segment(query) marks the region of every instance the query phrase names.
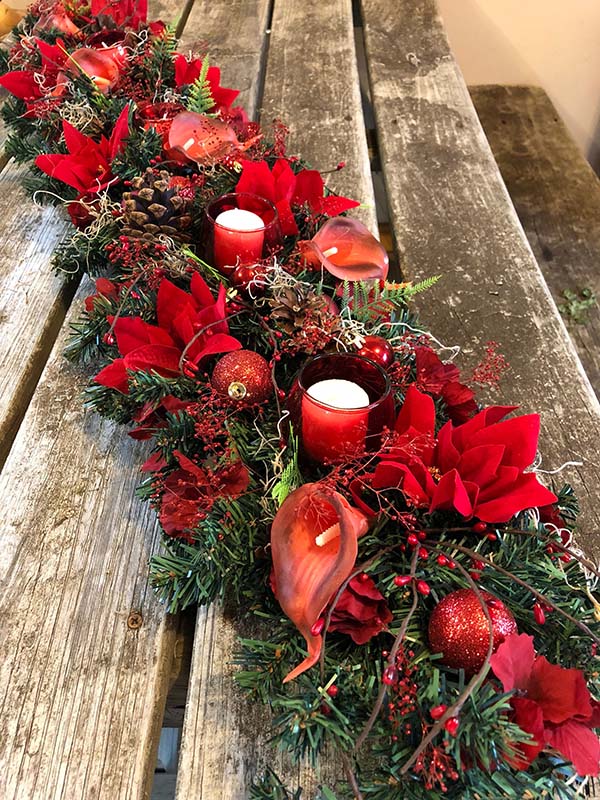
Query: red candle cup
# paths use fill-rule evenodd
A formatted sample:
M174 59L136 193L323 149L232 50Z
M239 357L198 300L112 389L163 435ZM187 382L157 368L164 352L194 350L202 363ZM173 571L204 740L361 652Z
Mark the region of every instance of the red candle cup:
M395 420L394 397L389 377L378 364L362 356L343 354L322 354L307 362L298 375L290 392L288 407L293 428L299 438L302 456L320 464L340 462L379 448L384 428L392 428Z
M248 193L231 193L222 196L209 204L206 210L205 241L205 259L224 274L232 273L238 266L254 264L268 257L281 248L282 236L277 211L274 205L264 198Z

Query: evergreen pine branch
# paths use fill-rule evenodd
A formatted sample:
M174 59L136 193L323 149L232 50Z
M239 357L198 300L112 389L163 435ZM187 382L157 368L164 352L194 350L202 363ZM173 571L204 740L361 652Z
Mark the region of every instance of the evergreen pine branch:
M215 104L208 78L209 60L206 56L203 60L200 74L191 87L186 105L188 111L206 115Z
M153 128L148 129L134 128L129 135L124 150L115 159L112 164L112 170L114 174L123 180L131 180L137 176L143 174L150 163L159 156L162 151L162 139L159 133Z

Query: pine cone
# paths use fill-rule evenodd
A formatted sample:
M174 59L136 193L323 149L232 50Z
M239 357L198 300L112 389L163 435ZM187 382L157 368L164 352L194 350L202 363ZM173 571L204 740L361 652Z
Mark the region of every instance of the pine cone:
M322 326L332 333L340 326L337 322L332 325L332 317L328 309L328 301L326 297L317 293L311 288L301 283L293 287L286 287L278 291L276 295L268 301L271 308L271 318L277 326L291 336L302 331L308 321L312 325Z
M157 173L149 167L143 175L134 179L131 184L131 190L123 194L123 234L135 238L141 238L150 241L163 234L179 242L190 242L192 237L187 230L191 228L192 220L190 213L191 201L180 195L177 186L170 186L170 174L163 170Z

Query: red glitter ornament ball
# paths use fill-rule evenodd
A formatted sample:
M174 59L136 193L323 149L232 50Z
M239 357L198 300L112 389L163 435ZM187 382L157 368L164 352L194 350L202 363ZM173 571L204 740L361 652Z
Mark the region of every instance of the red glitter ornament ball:
M358 354L370 359L386 370L394 361L394 350L391 344L383 337L374 335L366 335L362 347L358 350Z
M443 654L442 663L447 666L458 669L462 668L468 676L475 673L483 666L489 644L489 625L474 590L462 589L453 592L441 600L432 612L429 623L429 641L432 652ZM500 600L487 592L481 591L492 622L493 636L493 650L495 651L508 635L517 632L517 624L512 614Z
M216 364L211 377L211 384L218 393L228 397L235 401L242 401L249 404L263 403L269 396L273 390L270 368L267 361L258 353L247 350L238 350L225 355Z

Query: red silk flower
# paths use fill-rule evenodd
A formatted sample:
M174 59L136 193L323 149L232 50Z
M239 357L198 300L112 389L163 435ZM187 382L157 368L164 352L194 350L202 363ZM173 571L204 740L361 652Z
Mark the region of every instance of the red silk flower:
M56 39L56 44L52 45L39 38L32 39L40 54L41 66L35 70L17 70L8 72L0 77L0 85L15 96L27 102L29 109L33 107L36 100L44 97L53 96L58 97L65 91L66 79L60 72L68 58L68 54L61 39Z
M129 27L137 30L142 24L146 22L148 9L148 4L147 0L92 0L91 5L91 15L94 19L100 16L109 16L114 20L116 27L121 28Z
M399 438L389 456L379 463L370 478L373 489L399 488L409 501L419 509L456 511L467 519L474 517L489 523L504 523L520 511L556 502L556 496L539 482L536 475L524 471L534 462L539 434L539 415L534 414L502 420L514 407L488 407L462 425L454 426L451 421L443 425L435 441L435 407L433 398L410 385L395 425Z
M352 578L336 604L330 619L329 631L336 631L349 635L356 644L361 645L365 643L374 636L386 629L388 623L392 621L393 616L384 597L377 588L373 580L368 576L363 574Z
M546 746L553 749L572 762L579 775L597 776L600 771L600 741L592 729L600 726L600 704L590 696L583 673L576 669L568 669L552 664L543 656L535 654L532 636L513 634L505 639L490 660L492 670L502 683L505 692L516 691L511 700L516 723L534 738L533 744L519 744L520 757L515 765L519 769L526 768Z
M81 197L95 194L106 188L114 178L110 168L116 156L123 150L129 131L129 106L125 106L115 124L113 131L109 139L101 137L99 143L79 131L67 122L63 120L63 132L69 154L58 154L40 155L34 160L38 168L50 176L77 189Z
M215 105L206 111L215 111L228 112L234 102L239 95L239 91L221 86L220 81L221 73L220 68L211 65L207 72L207 79ZM199 58L187 59L183 54L177 54L174 59L175 73L175 85L179 88L185 85L193 84L201 73L203 61Z
M199 466L179 451L174 451L174 455L181 467L172 472L164 479L159 514L160 523L169 536L192 540L194 531L216 499L223 497L237 497L248 488L250 479L247 467L239 460L213 470Z
M445 404L448 415L454 424L460 424L467 421L477 410L474 391L459 381L460 373L458 368L452 364L444 364L434 351L426 346L418 346L414 348L416 364L416 384L419 389L436 397L441 397Z
M292 680L315 664L319 657L322 643L321 634L313 635L312 629L332 596L351 572L356 559L358 549L357 538L367 531L367 518L336 492L326 493L316 484L305 484L288 496L273 520L271 538L275 592L282 609L305 638L309 655L285 677L284 682Z
M102 297L114 301L118 299L119 290L117 285L106 278L100 277L95 280L96 293L86 297L84 301L84 305L87 312L89 313L94 312L95 300Z
M324 196L324 183L319 171L303 169L296 175L285 158L278 158L271 171L266 161L244 161L242 173L235 191L256 194L269 200L277 207L284 235L297 235L299 231L294 218L292 207L308 206L312 213L333 216L360 205L351 199L335 195Z
M196 272L191 280L191 293L185 292L166 279L161 280L157 296L157 311L158 325L151 325L139 317L119 317L114 324L114 332L121 358L117 358L96 375L96 382L125 394L129 393L128 370L134 371L155 372L164 377L174 377L180 375L180 363L185 348L185 363L196 366L205 358L211 355L230 352L241 348L240 341L229 335L225 309L226 289L221 284L216 302L208 286Z

